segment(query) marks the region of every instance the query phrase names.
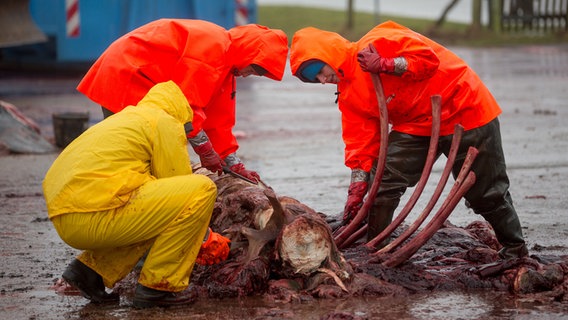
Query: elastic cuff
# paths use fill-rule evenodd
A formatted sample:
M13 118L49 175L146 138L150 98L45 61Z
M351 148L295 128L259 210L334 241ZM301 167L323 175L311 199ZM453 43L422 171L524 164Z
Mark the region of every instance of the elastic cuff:
M353 169L351 173L351 183L358 182L368 182L369 176L370 174L367 172L361 169Z
M407 60L403 57L396 57L398 58L394 58L394 74L397 75L401 75L405 72L407 71L408 65Z
M190 138L188 137L187 139L192 146L195 147L203 144L209 141L209 139L205 132L202 130L200 130L195 137Z
M237 157L236 153L230 153L224 160L225 162L228 167L232 167L232 166L242 162L238 156Z

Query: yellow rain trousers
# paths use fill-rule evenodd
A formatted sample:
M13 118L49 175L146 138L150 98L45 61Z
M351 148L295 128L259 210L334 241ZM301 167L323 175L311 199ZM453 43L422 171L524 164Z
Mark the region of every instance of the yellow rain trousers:
M74 248L84 250L77 258L102 276L105 286L110 288L127 275L141 258L148 252L139 280L142 285L159 290L177 292L187 288L193 266L209 224L217 193L216 186L208 177L192 173L183 124L192 120L192 111L183 94L176 84L171 81L155 85L136 107L128 107L124 110L91 127L65 148L49 169L43 182L43 188L49 216L62 240Z
M186 175L155 180L145 184L135 192L127 205L114 209L92 213L69 213L57 216L52 221L60 236L72 247L85 250L79 255L78 259L101 275L106 286L110 288L128 274L144 254L150 249L143 266L139 280L142 285L159 290L177 292L187 288L192 269L207 229L215 201L216 188L209 178L201 175Z

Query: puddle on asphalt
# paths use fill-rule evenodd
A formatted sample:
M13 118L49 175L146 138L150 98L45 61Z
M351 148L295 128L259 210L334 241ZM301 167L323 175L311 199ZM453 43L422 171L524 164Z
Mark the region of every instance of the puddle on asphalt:
M476 292L438 292L430 294L420 294L394 298L390 297L351 297L347 299L335 299L313 300L300 303L288 303L269 301L261 297L252 297L217 300L201 300L190 306L164 309L159 308L140 310L132 308L129 301L122 300L119 306L113 305L99 306L86 303L83 307L73 307L73 311L63 312L65 319L124 319L137 320L158 318L165 319L320 319L329 315L343 313L342 319L350 319L344 316L350 315L353 319L417 320L473 319L532 319L541 317L548 319L563 319L567 317L564 309L554 310L554 305L543 305L535 301L517 299L502 292L478 291ZM84 301L79 297L66 297L69 303Z
M438 293L419 300L410 306L409 314L415 319L454 319L458 318L465 319L486 319L493 314L495 308L494 301L488 301L481 295L457 293Z

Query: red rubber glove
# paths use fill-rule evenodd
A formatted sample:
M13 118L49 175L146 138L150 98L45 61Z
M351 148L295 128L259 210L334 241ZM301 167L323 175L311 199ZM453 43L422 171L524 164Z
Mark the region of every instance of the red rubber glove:
M380 56L375 47L371 42L368 47L361 50L357 55L357 59L359 63L362 70L366 72L375 73L395 73L395 67L394 58L384 58Z
M209 234L208 238L202 245L196 259L196 263L203 265L211 265L219 263L227 259L229 254L230 249L229 247L230 239L223 236L218 233L216 233L209 229Z
M245 168L243 163L239 163L232 165L230 168L230 170L247 178L258 183L260 181L260 177L257 172L250 170L248 170Z
M362 206L364 197L367 192L368 183L364 181L360 181L356 182L352 182L349 187L348 192L348 196L344 210L343 217L343 225L347 224L355 217L359 210Z
M226 164L214 150L213 151L212 144L208 141L200 145L194 147L194 151L197 153L200 158L201 165L211 171L220 175L223 173L223 166Z

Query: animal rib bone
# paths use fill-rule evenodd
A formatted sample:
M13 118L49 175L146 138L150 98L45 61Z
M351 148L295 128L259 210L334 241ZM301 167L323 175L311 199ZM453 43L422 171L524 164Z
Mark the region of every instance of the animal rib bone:
M437 157L437 149L440 131L441 111L441 95L436 95L431 97L432 111L432 126L430 143L424 167L420 179L407 203L393 221L380 233L374 238L369 241L366 245L369 249L373 249L378 244L384 240L401 224L411 211L422 193L430 175L434 163Z
M387 103L384 94L380 78L378 74L371 74L371 76L376 93L379 106L380 118L380 145L377 163L377 167L375 176L370 190L362 206L355 217L351 221L334 239L335 242L338 248L342 248L346 239L350 237L366 218L368 214L369 210L373 203L379 187L383 174L386 161L386 155L388 143L388 118Z
M417 219L400 235L390 243L376 253L386 253L391 251L408 239L419 227L425 220L431 212L438 200L446 184L453 167L463 132L463 127L458 124L455 128L451 145L446 164L434 193L424 209Z
M455 182L446 199L436 214L425 228L406 244L396 251L385 261L382 264L387 267L395 267L401 264L410 258L424 244L436 233L446 220L462 197L471 187L475 182L475 173L469 170L478 153L477 148L470 147L467 154L459 174Z

